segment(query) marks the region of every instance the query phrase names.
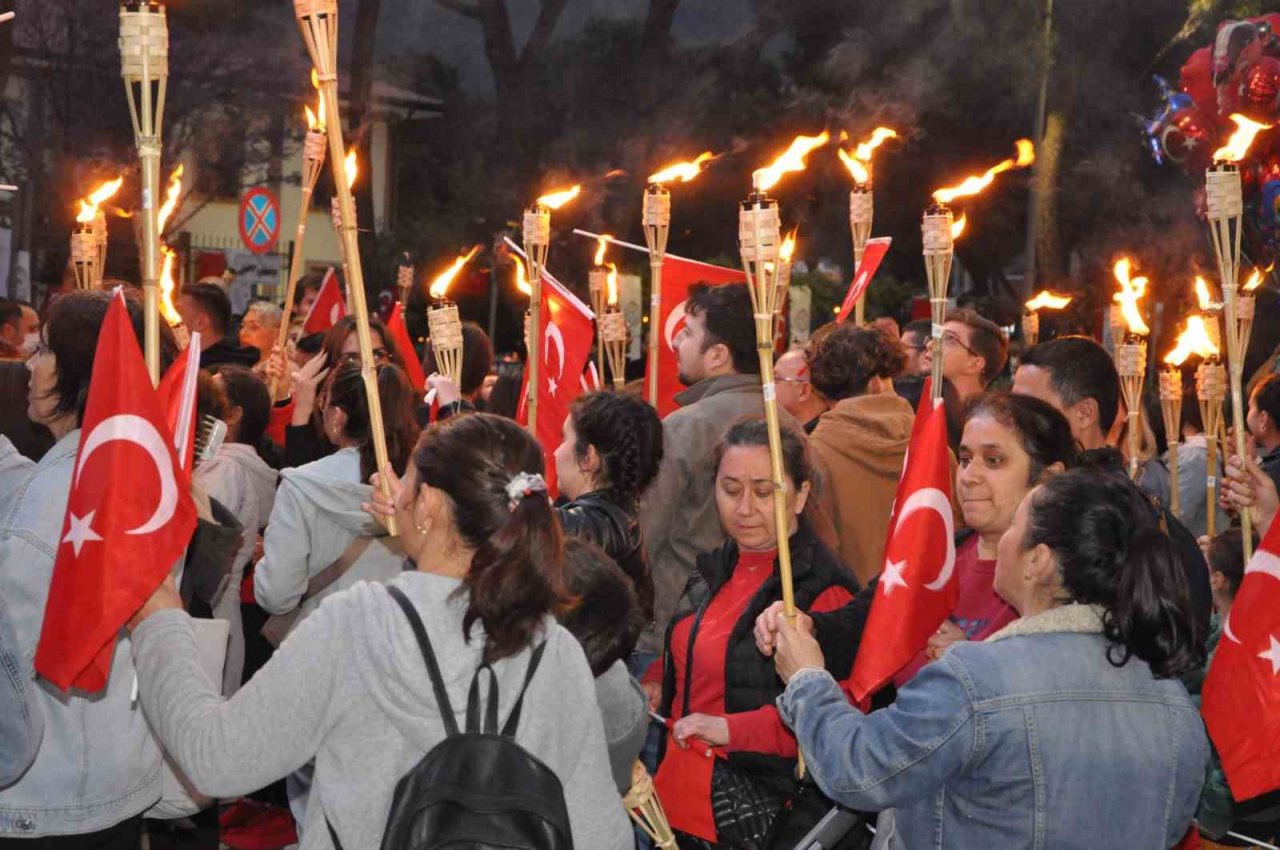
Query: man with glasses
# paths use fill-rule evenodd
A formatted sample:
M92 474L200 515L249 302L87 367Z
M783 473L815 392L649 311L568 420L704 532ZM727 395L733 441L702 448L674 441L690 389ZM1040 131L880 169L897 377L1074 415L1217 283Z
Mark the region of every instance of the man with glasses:
M811 434L818 423L820 416L830 408L829 403L813 386L809 379L809 370L803 349L792 349L782 355L774 365L777 402L799 422L803 423L805 434Z
M998 325L969 308L950 311L943 326L941 352L943 377L951 381L960 397L962 403L983 392L1004 369L1008 354L1008 342ZM939 356L935 342L931 339L931 356Z
M929 343L931 332L931 321L927 319L919 319L911 322L906 325L901 335L901 341L907 352L908 358L907 366L902 375L927 375L933 366L929 352Z

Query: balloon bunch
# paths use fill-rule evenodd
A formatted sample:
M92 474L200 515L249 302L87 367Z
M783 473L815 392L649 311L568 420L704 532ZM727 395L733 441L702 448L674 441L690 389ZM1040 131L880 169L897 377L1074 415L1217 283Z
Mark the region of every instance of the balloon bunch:
M1203 211L1203 184L1205 169L1212 164L1213 154L1237 128L1229 117L1236 114L1266 125L1280 124L1280 13L1220 23L1213 44L1194 51L1181 69L1177 91L1160 77L1155 78L1161 94L1161 106L1153 116L1142 120L1147 147L1157 163L1178 163L1198 185L1197 207ZM1246 203L1246 240L1253 243L1248 252L1254 258L1280 255L1280 130L1269 130L1260 135L1240 164Z

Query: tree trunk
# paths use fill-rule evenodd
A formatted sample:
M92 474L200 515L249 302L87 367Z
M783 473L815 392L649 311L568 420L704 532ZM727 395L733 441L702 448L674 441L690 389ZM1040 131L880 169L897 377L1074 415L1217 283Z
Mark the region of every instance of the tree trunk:
M1070 110L1066 105L1050 110L1047 116L1042 145L1037 154L1035 177L1035 198L1034 223L1036 266L1036 280L1050 282L1061 280L1067 275L1067 260L1063 252L1058 212L1059 190L1063 152Z

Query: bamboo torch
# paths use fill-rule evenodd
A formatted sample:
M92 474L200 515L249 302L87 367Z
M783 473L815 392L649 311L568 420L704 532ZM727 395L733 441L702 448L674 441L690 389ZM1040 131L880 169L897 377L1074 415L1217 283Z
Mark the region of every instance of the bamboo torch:
M870 167L875 149L886 140L898 137L897 131L884 127L877 127L868 140L858 144L852 154L844 149L838 149L838 155L849 171L855 184L849 195L849 218L853 245L855 274L860 266L866 245L872 233L874 206L872 177ZM861 326L865 321L865 310L866 292L864 291L855 304L855 323Z
M286 288L281 325L276 346L282 352L288 341L297 283L302 275L305 259L304 248L307 222L314 190L324 165L327 147L325 102L323 96L319 96L315 113L308 107L304 107L308 129L304 139L302 152L301 197L293 251ZM277 380L273 378L270 390L273 401L280 399L280 387ZM313 68L312 83L318 91L319 85L318 75Z
M447 298L447 290L463 267L475 257L479 250L478 244L466 254L457 258L450 267L438 276L429 287L428 293L434 303L428 310L427 317L432 350L437 367L460 389L464 351L462 325L457 305Z
M123 177L99 185L88 197L79 201L80 207L70 241L71 257L76 277L77 288L88 289L97 286L103 277L105 250L105 217L100 209L101 205L115 195L123 184Z
M1242 184L1238 163L1244 158L1257 134L1270 126L1252 121L1240 115L1231 115L1238 129L1225 146L1214 153L1214 163L1206 172L1206 198L1207 216L1224 296L1227 352L1233 420L1235 427L1235 452L1242 458L1246 456L1243 393L1243 376L1244 360L1252 327L1254 300L1248 295L1247 316L1242 315L1239 281L1243 212ZM1252 522L1248 511L1240 513L1245 562L1252 556Z
M537 199L531 207L523 213L523 245L529 267L529 283L531 291L528 327L528 430L536 436L537 427L539 372L542 355L542 326L541 321L542 277L548 255L551 230L551 211L559 208L580 194L582 186L576 185L569 189L548 194Z
M348 295L354 308L364 381L370 416L370 428L379 470L384 469L388 462L385 432L377 381L361 262L357 238L355 207L350 187L340 169L346 158L341 129L337 74L338 30L338 0L294 0L295 13L314 68L329 119L326 127L342 225L340 242L343 246ZM387 518L386 527L391 535L397 535L395 519ZM390 485L385 476L380 476L384 495L390 496Z
M620 392L625 384L625 365L627 330L625 319L618 306L618 272L615 264L609 262L606 274L606 294L603 313L599 314L599 344L607 353L611 375L616 390ZM599 372L603 380L603 371Z
M677 843L667 817L654 787L652 779L641 761L637 760L633 765L631 787L623 799L624 806L632 819L649 837L654 846L663 850L675 850Z
M1218 449L1218 437L1228 382L1225 369L1215 355L1203 361L1198 367L1196 375L1197 398L1205 431L1207 451L1206 505L1206 534L1211 537L1216 533Z
M1047 290L1043 290L1025 304L1022 319L1022 326L1024 346L1028 349L1035 346L1038 342L1040 331L1040 311L1044 309L1057 310L1063 309L1071 303L1073 297L1057 295Z
M1130 477L1136 479L1138 473L1142 408L1141 403L1142 388L1145 378L1148 328L1142 316L1137 302L1144 296L1148 282L1147 277L1131 277L1131 260L1122 257L1114 266L1114 274L1120 287L1114 298L1126 323L1127 335L1115 351L1115 363L1120 379L1127 410L1127 431Z
M963 233L967 223L965 215L955 220L949 204L956 199L976 195L991 185L999 174L1017 168L1026 168L1035 162L1035 152L1033 142L1022 138L1015 143L1016 155L997 164L980 176L970 176L955 186L937 190L932 195L934 203L926 209L922 222L922 242L930 295L932 326L932 337L934 345L931 396L935 404L942 399L943 381L943 354L941 350L949 281L954 252L954 241Z
M348 259L350 248L345 241L343 224L344 218L340 196L336 193L331 199L331 221L338 241L343 277L349 288L351 284L350 269ZM359 171L357 153L353 150L346 154L343 164L343 178L349 194L354 187ZM358 234L358 223L354 203L351 204L351 214L352 230ZM338 178L335 172L335 183ZM356 246L358 250L358 235Z
M650 258L651 280L650 329L648 341L648 381L647 394L649 403L656 408L658 397L659 334L662 296L662 277L671 221L671 195L665 184L676 180L687 183L696 177L704 164L714 158L712 152L703 152L695 160L671 165L650 176L643 196L642 223Z
M169 42L165 8L162 3L132 1L119 6L119 44L122 72L140 163L142 191L142 273L145 301L144 328L144 346L147 368L153 384L158 384L160 376L159 297L160 252L155 199L159 194L163 117L169 72L168 64Z
M1183 398L1181 367L1189 356L1196 354L1202 358L1217 357L1218 347L1209 335L1205 319L1197 314L1188 317L1185 330L1178 336L1175 347L1164 359L1165 366L1159 374L1160 399L1166 432L1170 446L1169 461L1171 484L1171 509L1175 516L1180 516L1180 504L1177 442L1181 431L1181 410ZM1216 514L1216 502L1210 502L1208 506L1209 511ZM1202 381L1198 372L1197 376L1198 386Z
M604 265L608 242L613 238L607 234L599 236L593 264L588 273L588 287L591 306L597 317L596 331L597 335L597 373L603 381L604 370L605 350L603 340L603 317L607 299L607 294L609 269Z

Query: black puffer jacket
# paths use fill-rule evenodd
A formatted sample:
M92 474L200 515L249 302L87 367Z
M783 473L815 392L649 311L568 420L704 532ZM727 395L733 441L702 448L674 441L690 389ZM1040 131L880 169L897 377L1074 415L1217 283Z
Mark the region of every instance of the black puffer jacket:
M776 561L774 569L738 619L728 640L725 675L725 710L730 713L750 711L773 703L785 688L771 658L764 657L756 647L753 631L757 617L771 604L781 600L781 584ZM675 669L669 652L672 628L680 621L694 616L689 644L691 654L702 617L711 599L731 577L739 556L737 544L730 541L719 549L699 556L679 607L666 634L661 714L668 716L684 715L683 705L674 710ZM796 607L806 611L823 592L836 585L856 595L858 586L851 571L818 539L804 519L790 541ZM727 757L731 765L753 774L787 794L795 790L794 760L762 753L734 752ZM829 671L839 680L847 677L851 669L858 640L839 629L819 630L817 635ZM688 694L690 684L688 659L683 693Z
M633 499L628 505L607 489L587 493L559 508L558 512L566 534L594 543L605 551L631 579L634 584L646 627L653 619L654 587L638 518L638 506Z

